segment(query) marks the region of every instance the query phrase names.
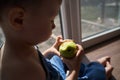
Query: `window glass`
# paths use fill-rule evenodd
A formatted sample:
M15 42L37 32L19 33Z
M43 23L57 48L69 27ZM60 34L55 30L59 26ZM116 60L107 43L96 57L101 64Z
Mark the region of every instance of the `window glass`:
M4 39L5 41L4 37L1 27L0 28L0 47L1 49Z
M119 27L120 25L120 0L81 0L81 17L82 33L82 38L84 38L100 33L104 31L107 31L116 27Z
M52 46L55 41L57 36L61 35L61 28L60 19L59 15L57 15L54 21L54 22L56 26L56 28L54 29L52 34L50 38L46 41L42 43L38 44L39 49L40 47L41 52L43 52L47 49Z

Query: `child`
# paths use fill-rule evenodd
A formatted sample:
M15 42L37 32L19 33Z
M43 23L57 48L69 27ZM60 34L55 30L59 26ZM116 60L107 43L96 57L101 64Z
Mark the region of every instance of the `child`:
M54 19L58 12L61 2L61 0L0 0L0 24L3 30L6 39L1 51L1 70L0 68L1 74L1 78L0 80L66 80L95 80L105 80L110 77L110 75L112 71L112 66L111 66L109 61L110 57L104 57L100 59L96 62L92 62L92 63L86 65L82 63L81 62L81 58L83 51L82 47L81 46L77 44L78 49L77 53L75 57L71 59L66 59L60 56L60 53L58 52L58 48L60 44L64 42L64 40L60 37L57 38L55 43L52 47L45 51L42 55L35 45L39 43L41 43L49 38L52 32L52 31L55 27L54 23ZM66 77L66 71L69 70L69 73ZM53 53L53 56L48 56ZM45 57L42 56L44 55ZM49 57L48 59L46 58Z

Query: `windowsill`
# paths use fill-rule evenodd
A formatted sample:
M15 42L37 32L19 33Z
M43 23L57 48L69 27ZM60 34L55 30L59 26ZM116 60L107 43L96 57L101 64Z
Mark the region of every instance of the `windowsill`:
M120 35L118 36L113 38L98 44L93 46L86 49L85 50L85 57L83 59L84 62L88 63L90 61L94 61L99 58L105 56L110 56L111 58L111 64L112 64L114 68L113 75L116 79L117 80L119 80L120 78L119 74L120 72L120 64L119 59L120 61L119 57L120 59Z

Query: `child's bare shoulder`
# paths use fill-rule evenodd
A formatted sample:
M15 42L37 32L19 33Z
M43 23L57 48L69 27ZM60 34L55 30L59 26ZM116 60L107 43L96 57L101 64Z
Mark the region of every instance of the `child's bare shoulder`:
M19 58L15 58L11 60L8 60L7 64L3 66L2 70L3 68L3 73L4 75L7 79L4 80L40 80L41 78L42 76L43 78L43 80L45 80L45 73L42 67L43 66L39 64L41 63L37 63L37 62L33 60L28 58L26 59L21 59L23 58L17 59Z

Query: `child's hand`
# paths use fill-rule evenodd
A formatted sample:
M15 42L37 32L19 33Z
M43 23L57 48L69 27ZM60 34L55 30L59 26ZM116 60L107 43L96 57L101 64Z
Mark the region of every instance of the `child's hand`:
M68 40L68 39L63 40L61 36L58 36L56 39L55 44L54 42L53 46L46 50L43 54L44 56L50 59L53 55L57 55L61 57L61 58L65 64L66 64L70 71L71 70L76 70L74 69L78 70L80 67L81 58L83 51L83 49L81 45L77 44L77 49L78 47L77 53L75 57L71 59L67 59L61 56L60 55L60 52L58 50L60 45L64 42Z
M81 45L77 44L78 50L76 56L70 59L65 59L67 58L62 57L63 62L66 64L70 71L77 70L75 71L79 71L80 67L81 59L83 53L83 49Z
M58 36L56 39L55 43L51 46L53 47L51 47L44 52L43 55L48 58L50 58L54 55L56 55L60 56L60 52L58 50L59 47L64 41L61 36Z
M68 59L67 59L63 57L62 58L63 62L65 63L69 70L69 74L66 79L67 80L77 80L79 73L80 67L81 59L83 52L83 50L82 45L81 47L78 43L77 45L78 49L76 56L72 58Z

